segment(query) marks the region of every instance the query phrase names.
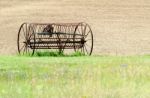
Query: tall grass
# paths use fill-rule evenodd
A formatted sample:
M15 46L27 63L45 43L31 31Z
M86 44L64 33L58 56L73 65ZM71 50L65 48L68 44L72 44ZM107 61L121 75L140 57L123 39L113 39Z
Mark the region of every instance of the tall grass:
M131 56L125 57L119 56L121 57L107 56L94 56L88 57L90 56L68 57L41 57L15 56L9 56L11 57L6 56L2 57L1 55L0 60L0 98L150 98L150 89L149 91L150 85L150 56Z

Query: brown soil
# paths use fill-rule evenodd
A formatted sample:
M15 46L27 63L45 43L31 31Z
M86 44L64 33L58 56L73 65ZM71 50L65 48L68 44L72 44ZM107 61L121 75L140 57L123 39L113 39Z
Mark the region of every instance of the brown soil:
M0 55L9 54L17 54L17 43L16 45L17 37L17 33L20 25L24 22L47 22L45 23L52 22L86 22L90 24L92 28L94 35L94 54L102 54L121 55L150 54L150 0L48 0L10 0L0 0Z

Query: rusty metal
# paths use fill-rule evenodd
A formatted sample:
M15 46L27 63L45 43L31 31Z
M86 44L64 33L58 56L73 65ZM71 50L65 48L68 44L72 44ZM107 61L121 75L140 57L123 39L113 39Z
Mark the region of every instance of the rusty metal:
M91 55L93 48L93 36L92 31L89 25L85 23L23 23L20 27L19 29L17 42L19 55L20 54L25 54L27 53L33 55L36 49L57 49L60 51L58 52L63 52L65 48L66 49L74 49L74 51L79 51L87 55Z

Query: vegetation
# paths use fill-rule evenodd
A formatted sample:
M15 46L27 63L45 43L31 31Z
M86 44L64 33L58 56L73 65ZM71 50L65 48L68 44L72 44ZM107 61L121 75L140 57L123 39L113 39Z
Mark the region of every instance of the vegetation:
M150 98L150 89L149 91L150 85L150 56L92 56L70 56L65 57L61 56L55 57L40 56L42 57L32 56L34 57L26 56L0 56L0 98Z
M33 58L33 56L36 57L68 57L71 56L69 57L78 56L85 56L85 54L79 51L74 52L71 54L65 54L64 52L54 51L37 51L33 54L35 55L32 55ZM24 56L31 56L31 54L33 53L29 53L27 54L22 55ZM19 54L18 53L18 55L19 55Z

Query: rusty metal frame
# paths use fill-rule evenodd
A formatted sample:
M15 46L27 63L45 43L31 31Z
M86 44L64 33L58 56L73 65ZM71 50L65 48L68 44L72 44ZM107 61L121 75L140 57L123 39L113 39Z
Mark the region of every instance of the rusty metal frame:
M74 49L74 51L79 51L87 55L91 55L92 54L93 46L93 35L92 31L90 27L87 23L83 23L83 22L81 23L23 23L20 27L18 33L17 45L18 47L18 53L21 54L30 53L32 56L34 53L35 49L58 49L60 53L61 52L65 50L63 49Z

